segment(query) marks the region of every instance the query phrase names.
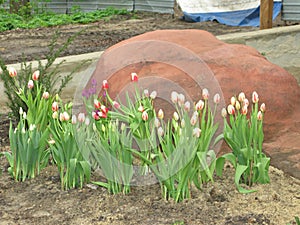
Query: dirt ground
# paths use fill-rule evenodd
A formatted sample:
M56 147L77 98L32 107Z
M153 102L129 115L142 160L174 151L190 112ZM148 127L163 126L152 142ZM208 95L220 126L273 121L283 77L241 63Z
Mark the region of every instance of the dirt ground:
M109 195L105 189L89 184L82 189L67 191L61 191L57 169L50 165L37 178L20 183L16 183L7 172L7 163L3 156L0 160L0 167L3 171L0 177L0 225L15 224L129 224L190 224L219 225L269 224L278 225L295 224L294 216L300 216L300 180L291 177L274 167L270 168L271 183L266 185L257 185L253 187L257 192L244 195L238 193L234 185L232 168L227 167L223 178L216 178L214 183L210 183L204 186L202 191L193 190L192 199L176 204L171 201L167 202L161 198L159 185L154 185L142 187L133 187L132 193L125 195ZM56 30L61 32L58 43L63 43L67 38L84 29L84 30L61 56L70 55L103 50L120 41L145 32L160 29L203 29L217 35L235 32L244 32L260 29L251 27L230 27L213 22L195 23L188 23L170 15L145 13L137 14L137 18L129 20L128 16L122 16L106 21L101 21L86 25L76 25L28 30L17 30L0 33L0 55L7 64L28 60L44 58L48 51L47 47ZM0 151L9 150L8 133L9 121L7 115L0 113ZM278 18L273 26L281 26L286 25ZM93 179L98 179L94 174Z

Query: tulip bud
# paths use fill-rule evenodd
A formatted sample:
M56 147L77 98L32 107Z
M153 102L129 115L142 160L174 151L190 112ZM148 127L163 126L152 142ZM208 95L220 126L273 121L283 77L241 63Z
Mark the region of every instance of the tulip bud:
M265 112L266 111L266 107L265 103L262 103L260 107L261 112Z
M178 97L178 105L180 106L184 105L185 97L183 94L179 94Z
M116 101L113 101L113 107L117 109L121 108L120 107L120 104Z
M74 124L78 123L77 122L77 118L76 115L72 115L71 123Z
M14 77L17 76L17 72L15 68L11 67L9 67L8 70L10 77Z
M57 119L58 117L58 112L56 111L54 111L52 115L53 120L54 119Z
M126 124L122 122L121 125L121 131L124 131L126 128Z
M149 93L148 89L145 89L144 92L143 92L145 97L149 97Z
M185 120L183 118L181 121L181 127L184 128L185 126Z
M138 81L138 77L136 73L131 73L131 81L136 82Z
M244 101L246 97L245 98L245 94L246 93L243 92L239 93L238 98L238 99L241 103L242 102Z
M34 86L33 80L29 80L27 87L28 85L28 89L32 89Z
M92 117L96 120L99 120L100 118L100 116L98 115L99 114L93 111L92 113Z
M101 126L102 133L103 131L104 133L106 129L103 123Z
M220 95L218 93L214 95L214 102L215 104L219 104L220 102Z
M237 111L240 110L241 106L238 100L237 102L236 100L235 107Z
M198 138L200 137L201 133L201 129L197 127L193 129L193 136L194 136Z
M243 115L247 115L248 109L246 105L244 107L243 105L241 112Z
M52 145L55 144L55 140L52 139L47 142Z
M27 117L27 116L26 112L23 112L23 118L26 119Z
M229 115L234 115L235 114L235 110L234 106L230 104L229 106L228 104L227 110Z
M99 109L101 107L101 103L96 99L94 99L94 107L95 109Z
M198 116L193 115L191 118L190 122L193 127L197 122L198 118Z
M30 124L29 129L31 131L33 131L36 127L36 125L34 124Z
M176 91L172 91L171 96L171 100L175 105L177 103L178 99L178 93Z
M138 108L139 113L140 112L143 112L144 110L144 108L141 104Z
M184 110L188 112L189 110L190 112L190 102L188 101L186 101L184 105Z
M23 110L21 106L19 109L19 114L22 115L23 114Z
M85 121L85 114L83 113L79 113L78 116L78 121L82 123Z
M42 98L47 99L49 98L49 92L44 92L42 96Z
M196 104L195 108L196 108L197 111L199 111L203 109L204 108L204 104L205 104L203 100L199 100Z
M59 107L58 103L57 102L53 102L52 107L52 111L57 111Z
M233 95L230 100L232 106L235 106L236 100L236 99Z
M223 108L221 112L222 117L225 118L227 116L227 112L225 108Z
M85 120L85 124L87 127L90 123L90 121L89 117L86 117Z
M155 127L159 127L160 126L160 122L158 118L155 118L154 123Z
M157 96L157 92L156 91L152 91L150 95L151 100L152 99L155 99Z
M263 116L263 115L261 111L260 110L257 114L257 118L258 120L262 120Z
M173 118L176 122L177 121L179 120L179 116L177 112L174 112L173 114Z
M208 89L204 88L202 91L202 96L204 100L207 100L209 98L209 94Z
M37 69L32 75L32 79L35 81L39 79L40 73L39 69L38 71Z
M103 80L102 84L102 88L106 90L109 88L108 81L107 80Z
M107 114L105 112L101 111L100 111L97 113L100 118L107 118Z
M69 115L66 111L62 113L62 120L60 121L67 121L71 118L70 117Z
M162 109L159 109L157 116L159 119L163 119L164 117L164 113Z
M107 107L105 105L101 105L101 107L100 107L102 112L106 114L107 114L108 110L109 111Z
M160 137L162 137L164 134L163 128L161 127L159 127L157 132Z
M257 103L259 100L259 99L258 95L256 91L255 90L252 94L252 101L253 103Z
M149 120L148 119L148 115L147 111L144 111L142 114L142 119L145 121Z
M245 98L243 102L243 106L249 107L247 106L249 106L249 102L248 99Z

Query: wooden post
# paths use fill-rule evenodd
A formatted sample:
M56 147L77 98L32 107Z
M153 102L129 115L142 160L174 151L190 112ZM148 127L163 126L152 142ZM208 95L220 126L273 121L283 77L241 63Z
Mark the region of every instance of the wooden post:
M260 29L265 29L272 28L272 24L273 10L273 0L260 0Z

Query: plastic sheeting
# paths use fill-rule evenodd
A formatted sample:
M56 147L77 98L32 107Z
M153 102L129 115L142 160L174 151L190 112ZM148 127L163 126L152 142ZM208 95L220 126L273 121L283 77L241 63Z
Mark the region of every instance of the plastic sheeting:
M195 22L212 21L216 20L220 23L232 26L260 26L260 21L259 17L260 7L259 2L261 1L253 0L254 1L249 0L245 3L247 1L231 1L226 4L226 1L219 0L220 4L216 3L217 1L215 0L213 5L212 1L202 0L190 0L190 2L186 0L177 0L177 1L183 12L185 21ZM282 1L274 1L273 12L273 20L279 15L282 5Z

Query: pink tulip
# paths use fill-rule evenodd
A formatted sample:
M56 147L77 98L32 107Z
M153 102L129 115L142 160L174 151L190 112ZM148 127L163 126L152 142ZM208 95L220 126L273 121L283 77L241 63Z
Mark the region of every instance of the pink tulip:
M149 120L148 119L148 115L147 111L144 111L142 114L142 119L145 121Z
M162 109L159 109L158 114L157 115L159 119L163 119L164 117L164 113Z
M225 118L227 116L227 112L225 108L223 108L221 112L222 117Z
M186 101L184 105L184 110L188 112L189 110L190 112L190 102L188 101Z
M207 100L209 98L209 94L208 89L204 88L202 91L202 96L204 100Z
M219 104L220 102L220 95L218 93L214 95L214 102L215 104Z
M262 120L263 116L263 115L261 111L260 110L257 114L257 118L258 120Z
M264 112L266 111L266 107L265 103L262 103L260 107L260 109L263 113Z
M17 72L15 68L13 67L9 67L8 70L10 77L14 77L17 76Z
M259 99L258 95L256 91L255 90L252 94L252 101L253 103L257 103L259 100Z
M29 80L27 87L28 85L28 89L32 89L34 86L33 80Z
M101 107L101 103L96 99L94 99L94 107L95 109L99 109Z
M243 115L247 115L248 109L246 105L245 104L242 108L241 112Z
M171 100L175 105L178 101L178 93L176 91L172 91L171 96Z
M37 70L32 74L32 78L35 82L36 81L38 80L40 75L40 71L38 70Z
M108 81L107 80L103 80L102 84L102 88L106 90L109 88Z
M57 111L59 108L59 106L57 102L53 102L52 107L52 111Z
M234 106L230 104L229 106L228 104L227 110L229 115L234 115L235 114L235 110Z
M201 129L197 127L193 129L193 136L194 136L198 138L200 137L201 133Z
M42 98L47 99L49 98L49 92L44 92L42 96Z
M113 101L113 107L117 109L121 108L120 107L120 104L116 101Z
M138 81L138 77L136 73L131 73L131 81L136 82Z
M190 122L192 126L196 125L196 124L198 120L198 116L193 115L190 120Z
M82 123L85 121L85 114L83 113L79 113L78 116L78 121Z
M199 100L196 104L195 108L196 108L197 111L199 111L203 109L204 108L204 104L205 104L203 100Z
M238 99L241 103L242 102L244 101L246 97L245 98L245 94L246 93L242 92L238 95Z
M148 89L145 89L144 91L144 95L145 97L149 97L149 93Z

